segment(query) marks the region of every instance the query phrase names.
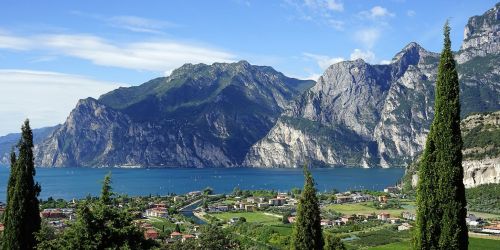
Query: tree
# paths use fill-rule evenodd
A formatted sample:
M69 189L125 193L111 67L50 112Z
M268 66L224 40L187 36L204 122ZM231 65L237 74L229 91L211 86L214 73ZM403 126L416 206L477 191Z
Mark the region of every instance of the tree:
M113 195L112 191L111 182L111 173L108 173L105 177L103 183L101 191L101 195L100 198L103 204L109 205L111 202L111 196Z
M88 199L79 204L77 211L76 221L67 228L60 236L55 239L40 244L46 248L43 249L149 249L154 246L154 242L145 239L143 233L137 226L132 223L133 219L127 212L119 209L112 205L113 198L110 185L111 181L109 173L103 181L102 193L99 199Z
M460 112L458 76L451 48L450 29L447 21L444 27L444 46L440 60L435 90L435 115L426 143L419 171L419 181L417 189L417 228L414 243L414 249L468 249L468 238L467 227L465 222L466 212L465 188L463 183L462 152L462 143L460 127Z
M306 166L304 168L305 184L299 200L296 213L296 222L293 228L292 241L291 248L298 250L316 250L323 249L324 243L321 226L320 222L321 222L320 212L318 199L316 195L316 190L313 178Z
M176 224L175 227L174 232L176 232L180 233L181 231L179 224Z
M35 172L33 150L33 134L27 119L22 127L22 134L17 146L18 154L18 158L12 150L11 157L11 168L7 190L7 205L4 219L5 225L2 248L6 250L27 249L34 249L37 244L35 233L40 229L41 221L39 214L39 205L38 196L41 190L40 185L34 181Z
M212 195L213 193L213 188L209 187L207 187L203 190L203 194L206 195Z
M204 250L210 250L231 249L238 249L238 243L234 241L223 231L219 227L215 225L208 225L202 229L202 233L199 240L200 243L197 249Z
M325 250L346 250L346 248L341 239L331 234L327 234L326 237L326 239Z

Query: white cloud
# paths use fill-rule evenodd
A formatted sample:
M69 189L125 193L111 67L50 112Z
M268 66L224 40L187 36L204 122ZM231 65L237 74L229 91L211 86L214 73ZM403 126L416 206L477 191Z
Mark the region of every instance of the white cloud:
M331 65L345 60L344 58L340 57L330 57L325 55L321 55L309 53L303 53L304 56L311 59L315 60L320 68L323 70L324 70L330 66Z
M376 28L367 28L359 30L355 32L354 36L357 41L362 43L365 47L370 48L372 48L379 38L381 33L380 29L375 27Z
M185 43L177 41L155 41L128 43L124 43L120 44L111 42L99 37L91 35L65 34L57 34L53 35L41 35L29 37L4 36L0 36L0 48L23 50L45 50L50 52L54 55L70 56L90 61L97 65L117 67L122 68L160 72L170 71L186 63L198 63L231 62L236 60L236 56L228 52L204 46Z
M8 34L4 33L0 33L0 49L6 49L21 50L25 50L29 47L30 47L31 42L27 39L19 37L12 36Z
M412 17L414 17L416 14L417 13L413 10L408 10L407 12L407 16Z
M89 96L96 98L102 94L114 89L121 85L92 79L83 76L66 74L54 72L24 70L14 69L0 69L0 114L0 135L20 131L20 127L25 118L29 118L33 128L55 125L64 121L69 113L74 107L78 99L85 98Z
M319 10L324 9L330 10L332 11L336 11L340 12L344 10L343 3L337 0L304 0L304 5L310 8Z
M375 59L375 54L371 51L369 50L363 51L359 49L353 49L355 50L351 53L350 58L351 60L362 59L366 62L373 63Z
M375 19L389 17L393 17L396 15L393 13L389 12L386 8L379 6L375 6L369 10L363 11L359 13L361 16L369 19Z
M328 0L326 1L327 5L327 8L331 10L338 11L342 11L344 10L343 3L339 1L335 0Z

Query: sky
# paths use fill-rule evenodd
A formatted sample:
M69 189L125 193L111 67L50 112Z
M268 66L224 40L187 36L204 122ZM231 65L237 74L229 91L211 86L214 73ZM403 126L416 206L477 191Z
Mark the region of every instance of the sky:
M483 13L494 6L497 1L483 0L470 1L424 0L227 0L204 1L200 0L156 1L100 0L72 1L60 0L44 1L2 0L0 11L0 135L19 131L24 119L29 118L33 128L62 124L79 99L98 96L118 87L138 85L155 77L166 76L174 69L186 63L202 63L248 61L252 64L271 66L288 76L304 79L317 79L328 66L343 60L361 59L374 64L385 64L408 43L416 42L428 50L439 52L442 45L442 28L446 19L450 21L453 50L459 50L463 36L463 31L469 17Z

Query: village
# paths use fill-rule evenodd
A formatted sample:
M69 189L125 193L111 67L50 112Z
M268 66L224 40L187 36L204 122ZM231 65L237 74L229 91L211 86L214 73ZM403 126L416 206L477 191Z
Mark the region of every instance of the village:
M122 208L134 218L134 223L143 230L145 238L155 240L166 244L198 238L200 234L199 226L208 223L215 223L227 228L243 223L257 223L280 229L285 234L290 232L295 219L295 214L300 193L300 189L289 192L261 191L245 191L237 190L230 194L213 194L213 190L207 189L203 191L193 191L183 195L176 195L140 197L126 197L118 196L115 200L115 206ZM356 239L357 232L381 228L395 231L406 231L411 229L415 223L415 202L405 197L397 187L386 187L383 192L351 191L336 193L322 193L318 194L321 211L321 224L326 232L339 233L347 233ZM62 231L76 219L76 211L79 200L65 201L60 200L54 201L51 197L48 201L42 202L40 215L43 220L56 230ZM499 216L470 212L466 220L471 234L485 235L500 237L500 223ZM0 202L0 216L5 210L5 204ZM0 223L0 233L5 227Z

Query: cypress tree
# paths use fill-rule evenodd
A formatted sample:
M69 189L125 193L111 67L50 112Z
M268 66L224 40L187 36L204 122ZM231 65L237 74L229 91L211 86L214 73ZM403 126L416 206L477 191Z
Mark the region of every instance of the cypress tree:
M39 214L39 205L38 196L40 192L40 186L34 182L35 171L33 153L33 135L27 119L22 127L22 133L21 138L17 146L19 153L18 158L14 152L11 153L11 168L7 191L7 206L5 214L5 228L2 249L6 250L27 249L34 249L36 245L35 233L39 231L41 222Z
M455 63L451 49L450 29L447 21L444 27L444 47L441 55L436 83L435 110L435 116L427 140L419 172L419 182L417 190L417 229L414 246L417 249L467 249L468 245L467 227L465 222L466 210L465 188L463 183L462 152L462 142L460 128L460 112L458 76Z
M324 243L321 226L321 221L319 203L318 199L316 195L316 190L313 178L307 167L304 168L305 183L297 208L296 222L293 229L292 241L291 248L297 250L318 250L323 249Z

